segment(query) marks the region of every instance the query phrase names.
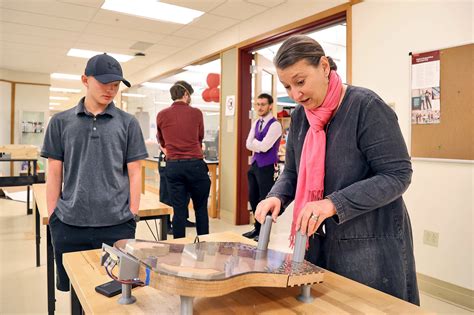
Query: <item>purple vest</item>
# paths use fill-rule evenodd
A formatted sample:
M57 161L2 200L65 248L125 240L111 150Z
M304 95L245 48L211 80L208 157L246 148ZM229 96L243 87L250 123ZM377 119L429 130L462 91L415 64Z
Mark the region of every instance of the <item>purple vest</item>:
M273 164L278 162L278 151L280 143L280 136L268 151L264 152L255 152L252 159L252 163L256 161L258 167L262 167ZM255 137L258 141L262 141L267 134L270 127L276 120L273 116L261 131L259 131L261 122L261 120L257 121L255 129Z

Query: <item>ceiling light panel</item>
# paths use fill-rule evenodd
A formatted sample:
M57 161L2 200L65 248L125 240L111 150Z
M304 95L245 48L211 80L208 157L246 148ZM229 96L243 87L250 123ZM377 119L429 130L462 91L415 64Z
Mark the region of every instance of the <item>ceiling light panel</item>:
M145 82L141 84L141 86L149 88L161 90L167 91L174 85L170 83L151 82L150 82Z
M104 52L95 51L89 50L77 49L73 48L68 51L67 55L73 57L85 58L88 59L96 55L103 54ZM133 56L121 54L113 53L106 53L109 55L115 58L117 61L122 62L126 62L134 58Z
M133 1L127 0L105 0L105 1L101 8L107 10L118 12L130 15L142 17L155 20L164 21L181 24L187 24L203 14L204 12L187 8L169 4L156 1L157 0L137 0Z
M68 74L62 73L51 73L50 77L52 78L50 79L65 80L79 80L81 79L81 75Z
M50 87L50 91L52 92L69 93L77 94L81 92L81 89L66 88Z
M147 96L143 94L127 93L122 93L122 96L131 97L140 98L144 98Z

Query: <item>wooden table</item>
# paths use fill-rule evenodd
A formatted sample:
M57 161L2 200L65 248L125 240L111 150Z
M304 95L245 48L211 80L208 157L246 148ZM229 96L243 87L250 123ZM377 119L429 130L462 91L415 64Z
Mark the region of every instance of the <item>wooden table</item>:
M36 267L40 266L40 225L46 225L47 243L47 279L48 301L48 314L54 314L55 306L55 293L54 270L54 255L49 226L49 219L46 202L46 184L34 184L33 187L34 200L35 218L36 254ZM173 212L171 207L159 201L157 196L153 196L142 194L140 202L139 211L140 220L147 220L160 219L161 221L160 235L162 240L167 240L167 223L168 215L172 214Z
M425 314L429 313L414 305L328 271L325 271L324 282L313 286L311 294L316 299L311 303L305 305L294 298L301 292L298 287L281 289L269 288L247 288L223 296L212 298L194 298L194 314L328 314L387 313ZM110 280L100 262L101 249L64 254L63 263L71 281L72 289L72 298L71 302L75 307L73 313L85 311L86 314L179 314L180 301L178 296L170 295L150 287L133 288L132 293L137 299L136 303L129 305L121 305L116 302L120 296L107 298L95 292L95 287ZM257 244L253 241L231 232L224 232L199 237L203 241L239 241L243 243ZM193 241L189 237L168 242L181 243L189 243Z
M212 218L219 218L219 209L220 205L219 203L220 199L217 193L217 174L219 163L220 162L216 161L204 160L209 168L209 173L211 182L210 193L209 216ZM147 189L156 193L160 192L153 187L146 186L145 181L145 169L158 170L158 158L148 158L142 161L142 194Z

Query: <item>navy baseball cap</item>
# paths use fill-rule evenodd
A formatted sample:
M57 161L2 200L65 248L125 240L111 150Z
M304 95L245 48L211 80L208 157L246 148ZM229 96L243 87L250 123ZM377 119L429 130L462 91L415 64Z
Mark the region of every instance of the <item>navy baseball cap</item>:
M101 83L105 84L116 81L121 81L128 87L132 86L128 81L123 78L123 74L121 66L119 62L114 58L105 53L103 54L97 55L89 59L86 66L85 71L85 76L92 76Z

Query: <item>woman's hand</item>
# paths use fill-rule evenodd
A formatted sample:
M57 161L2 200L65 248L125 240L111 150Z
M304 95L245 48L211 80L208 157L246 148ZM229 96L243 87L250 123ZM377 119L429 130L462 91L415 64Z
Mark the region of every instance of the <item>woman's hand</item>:
M301 231L308 236L310 236L316 232L320 225L325 219L330 217L336 214L336 209L334 205L331 200L327 199L323 199L317 201L309 202L304 206L299 215L296 222L296 231L300 230Z
M278 216L280 211L281 206L281 202L279 198L275 197L270 197L261 201L257 206L257 208L255 212L255 219L262 224L265 222L265 218L270 211L272 218L273 222L276 222Z

